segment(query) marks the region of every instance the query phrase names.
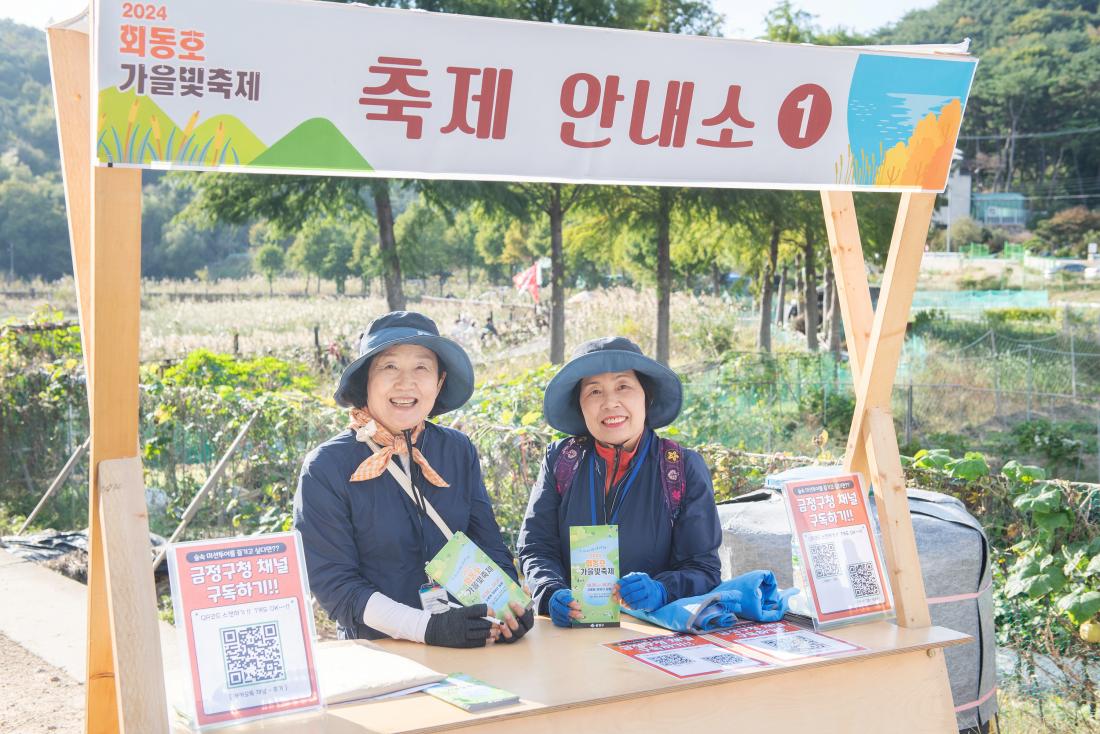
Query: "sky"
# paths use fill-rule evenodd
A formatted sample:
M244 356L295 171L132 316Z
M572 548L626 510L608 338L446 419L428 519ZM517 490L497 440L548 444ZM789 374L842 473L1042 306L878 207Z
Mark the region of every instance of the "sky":
M794 6L816 16L815 24L826 29L841 25L857 31L870 31L897 20L910 10L926 8L935 4L936 0L847 0L841 3L834 0L795 0ZM63 20L75 15L87 5L87 0L0 0L0 17L13 19L21 23L41 28L53 21ZM751 38L761 36L764 30L764 16L776 4L776 0L714 0L715 8L726 16L725 34L730 37Z

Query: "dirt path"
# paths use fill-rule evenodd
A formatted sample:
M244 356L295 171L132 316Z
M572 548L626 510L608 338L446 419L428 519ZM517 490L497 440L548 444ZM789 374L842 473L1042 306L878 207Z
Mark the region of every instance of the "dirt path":
M0 633L0 723L0 734L80 734L83 730L84 687L63 671L50 665Z

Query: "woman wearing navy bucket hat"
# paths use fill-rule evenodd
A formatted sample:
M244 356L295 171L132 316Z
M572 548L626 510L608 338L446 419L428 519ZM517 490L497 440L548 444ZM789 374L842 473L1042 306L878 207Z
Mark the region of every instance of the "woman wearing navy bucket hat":
M620 577L616 582L619 602L632 609L648 612L681 598L705 593L719 584L721 567L717 553L721 532L709 471L701 455L655 435L654 430L674 422L683 403L681 381L673 371L644 355L638 346L624 337L607 337L583 343L544 391L544 415L551 426L573 437L549 445L531 496L519 538L519 554L524 575L541 614L548 614L557 626L568 627L583 615L569 588L569 527L613 524L618 526Z
M340 638L400 638L451 647L480 647L494 641L513 642L533 626L533 611L520 608L491 610L503 619L500 625L489 622L485 605L449 609L445 594L426 577L424 566L443 546L449 533L461 530L515 581L514 558L503 542L482 478L477 451L465 434L425 420L461 407L474 390L473 368L467 354L457 343L440 336L434 321L419 313L392 312L373 321L361 339L360 356L344 370L334 397L338 405L350 409L350 427L312 451L304 461L294 502L294 523L302 537L311 591L337 625Z

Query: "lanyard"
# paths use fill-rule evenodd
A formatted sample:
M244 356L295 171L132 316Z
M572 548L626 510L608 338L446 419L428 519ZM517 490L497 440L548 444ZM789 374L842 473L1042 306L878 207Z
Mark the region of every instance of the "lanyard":
M408 466L407 476L408 482L408 495L413 501L417 510L418 531L422 554L422 566L425 566L430 559L424 526L424 517L428 515L427 502L422 492L415 482L415 469L416 465L412 458L412 444L406 431ZM428 581L432 581L429 576Z
M623 487L616 506L612 508L612 515L609 524L616 524L618 514L622 507L627 495L637 476L644 460L653 434L647 433L646 439L635 459L635 464ZM597 452L594 448L590 456L590 464L589 477L591 524L597 525L596 507L595 474L595 464Z

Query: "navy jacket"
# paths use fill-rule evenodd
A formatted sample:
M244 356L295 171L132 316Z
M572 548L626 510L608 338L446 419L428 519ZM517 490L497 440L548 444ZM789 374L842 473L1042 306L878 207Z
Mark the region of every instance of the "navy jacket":
M659 474L659 440L648 428L641 438L641 444L652 437L644 457L640 449L633 462L642 461L635 480L618 509L620 577L635 571L645 572L665 586L668 601L707 592L719 584L721 568L717 550L721 542L721 530L709 470L699 453L684 449L685 491L675 523L670 516ZM518 552L526 582L542 614L548 614L550 596L560 588L569 587L569 527L605 523L603 490L607 468L590 445L577 469L571 486L559 497L555 483L553 466L564 441L558 441L549 446L531 495L518 542ZM593 521L589 479L594 469L595 517ZM619 483L620 492L629 479L630 469Z
M386 635L361 623L364 609L371 594L378 591L396 601L420 609L419 588L426 580L424 565L445 545L445 537L430 518L420 516L419 510L388 470L369 481L349 482L350 475L372 452L349 429L314 449L304 461L294 502L294 524L301 534L311 590L322 607L339 625L339 637L375 639ZM478 455L466 434L428 422L416 446L450 486L437 488L421 477L413 463L416 485L438 512L451 531L463 531L515 580L517 576L512 555L504 544L482 478Z

